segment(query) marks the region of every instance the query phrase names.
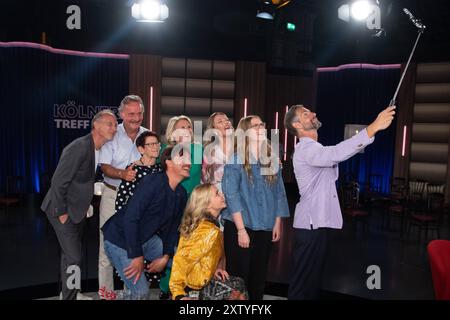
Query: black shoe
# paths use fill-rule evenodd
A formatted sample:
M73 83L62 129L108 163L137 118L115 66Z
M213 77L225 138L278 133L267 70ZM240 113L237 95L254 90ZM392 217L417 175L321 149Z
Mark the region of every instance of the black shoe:
M169 300L170 298L170 294L171 293L167 292L160 291L159 298L161 300Z

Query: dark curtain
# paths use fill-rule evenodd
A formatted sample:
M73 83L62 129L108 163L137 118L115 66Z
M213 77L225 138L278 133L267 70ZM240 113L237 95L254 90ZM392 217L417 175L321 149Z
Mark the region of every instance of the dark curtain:
M343 140L345 124L370 124L376 117L390 102L400 77L400 68L366 68L358 67L331 71L319 71L317 81L317 102L316 106L317 116L323 125L319 132L319 141L324 145L334 145ZM340 164L340 180L346 174L350 174L360 182L362 189L368 181L370 174L381 174L383 178L382 185L383 192L389 192L389 181L393 171L395 136L395 122L388 129L376 135L374 143L366 148L365 151Z
M4 191L7 176L22 176L24 180L24 191L28 193L40 192L40 177L44 174L51 176L55 169L62 149L73 140L90 132L90 125L85 128L58 128L55 119L76 120L90 120L95 111L108 107L117 108L121 100L128 93L128 59L121 59L53 53L39 48L19 47L0 47L0 100L4 119L0 128L0 189ZM74 105L76 108L65 109L64 105Z

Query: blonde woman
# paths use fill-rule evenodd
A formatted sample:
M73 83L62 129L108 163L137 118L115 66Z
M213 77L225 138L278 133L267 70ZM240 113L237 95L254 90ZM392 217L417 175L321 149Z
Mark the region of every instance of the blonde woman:
M224 196L214 185L208 183L198 186L194 189L188 202L180 226L180 238L176 253L174 257L171 276L169 286L174 300L196 299L194 297L198 296L200 290L205 289L210 293L214 291L210 289L213 277L222 281L231 280L225 269L222 232L220 231L217 219L222 209L226 207ZM223 287L220 291L215 293L223 294ZM216 296L207 298L220 299Z
M225 165L222 186L228 207L221 213L224 220L224 243L228 270L231 274L244 278L251 300L259 300L263 298L266 275L272 243L280 240L281 234L281 217L289 217L289 210L278 157L274 155L266 135L265 125L259 116L252 115L241 119L235 133L235 152L229 162ZM267 149L267 155L262 154ZM265 158L270 159L268 163Z
M182 115L173 117L169 120L166 130L166 136L167 144L162 144L161 152L168 146L174 146L178 144L190 144L191 162L190 176L184 180L181 184L186 190L189 196L193 189L200 184L201 174L201 165L203 154L203 149L202 144L194 143L193 134L193 127L191 119L186 116Z
M222 190L222 179L224 171L224 167L233 152L233 127L230 120L225 113L219 112L214 112L209 118L207 124L206 131L209 136L211 136L211 140L207 141L204 146L204 152L202 168L202 174L201 179L202 183L211 183L217 186L220 191Z

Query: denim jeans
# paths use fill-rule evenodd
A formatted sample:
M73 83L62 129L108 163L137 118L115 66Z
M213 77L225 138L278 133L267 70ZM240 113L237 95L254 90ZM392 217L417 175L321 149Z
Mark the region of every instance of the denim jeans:
M143 272L135 285L133 282L134 278L129 279L124 276L124 269L131 264L132 260L128 258L127 251L117 246L106 240L105 239L104 245L106 253L119 275L124 282L129 291L125 295L124 299L139 300L145 300L149 298L149 285ZM163 253L163 244L161 239L156 235L155 235L142 245L144 258L149 261L162 257ZM170 267L172 263L172 257L166 265Z

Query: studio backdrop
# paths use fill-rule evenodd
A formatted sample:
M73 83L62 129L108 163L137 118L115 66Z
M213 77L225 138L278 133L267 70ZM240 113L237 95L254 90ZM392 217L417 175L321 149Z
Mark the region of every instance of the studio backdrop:
M400 77L400 65L385 65L381 66L362 64L353 64L334 68L319 68L317 75L317 93L316 106L317 116L323 125L319 130L319 141L324 145L335 145L344 139L345 124L360 124L369 125L383 109L387 107L394 93ZM353 176L363 187L368 181L370 174L382 175L382 192L388 192L390 179L393 169L395 138L395 121L388 129L376 135L374 143L364 149L364 153L360 153L339 165L341 179L346 175Z
M51 176L57 165L62 149L73 140L90 132L90 121L95 113L106 108L111 108L116 113L121 100L128 92L128 55L122 55L87 53L54 49L46 46L29 43L0 43L0 97L3 120L0 129L0 192L5 192L7 177L12 176L23 177L24 193L35 193L40 191L43 176Z

